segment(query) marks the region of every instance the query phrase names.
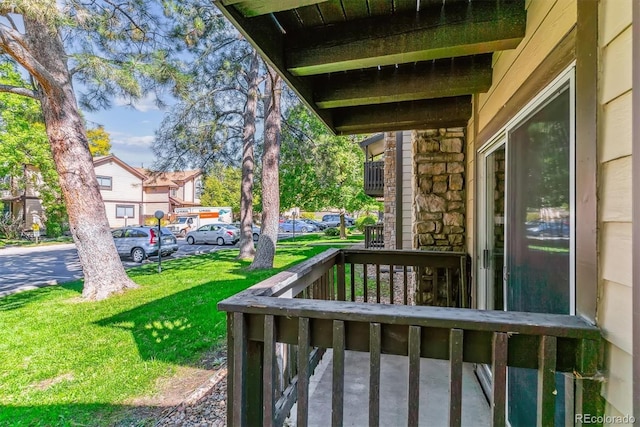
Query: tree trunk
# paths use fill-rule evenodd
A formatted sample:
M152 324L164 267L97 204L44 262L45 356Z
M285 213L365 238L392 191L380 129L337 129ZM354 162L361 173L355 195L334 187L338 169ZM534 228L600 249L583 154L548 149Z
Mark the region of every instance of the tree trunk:
M340 227L339 225L340 233L340 239L345 239L347 238L346 234L345 219L345 213L344 209L341 209L339 219L340 217Z
M35 60L45 65L49 74L47 78L38 79L38 92L41 103L46 129L68 214L70 226L84 275L83 297L90 300L98 300L106 298L110 295L137 286L126 274L115 247L99 189L89 148L83 121L77 105L66 60L66 55L60 36L45 24L24 17L25 38Z
M278 233L279 217L279 168L278 164L280 147L281 125L280 100L282 89L282 82L280 76L271 68L267 66L267 77L265 85L264 108L265 112L264 129L264 152L262 162L262 229L255 256L250 269L272 268L273 264Z
M257 51L253 52L247 79L248 83L248 89L247 100L244 113L243 150L241 193L240 208L241 222L240 226L241 230L239 247L240 251L238 257L240 259L251 259L255 254L252 225L253 221L253 199L252 194L253 190L254 168L254 147L255 125L257 102L258 95L259 69L259 57Z

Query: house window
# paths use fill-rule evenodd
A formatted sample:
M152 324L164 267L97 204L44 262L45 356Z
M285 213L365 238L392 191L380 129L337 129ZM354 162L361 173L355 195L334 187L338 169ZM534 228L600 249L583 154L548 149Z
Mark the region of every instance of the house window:
M97 176L97 180L99 185L100 190L112 190L112 177L104 176Z
M116 205L116 218L134 218L135 216L135 209L134 205Z

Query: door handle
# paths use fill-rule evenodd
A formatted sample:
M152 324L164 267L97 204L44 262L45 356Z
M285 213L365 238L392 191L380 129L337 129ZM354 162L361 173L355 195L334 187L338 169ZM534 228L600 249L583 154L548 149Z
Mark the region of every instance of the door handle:
M490 258L489 257L489 251L488 249L484 249L483 252L483 267L484 269L488 269L489 267Z

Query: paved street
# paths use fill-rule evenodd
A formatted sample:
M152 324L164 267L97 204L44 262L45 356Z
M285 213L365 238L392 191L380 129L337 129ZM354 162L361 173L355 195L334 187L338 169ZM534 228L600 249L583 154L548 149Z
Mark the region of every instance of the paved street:
M82 277L82 272L74 244L28 247L13 247L0 249L0 297L14 292L71 281ZM162 260L209 252L227 248L232 246L200 245L189 245L182 239L178 239L179 249L173 256ZM139 265L123 257L123 265L127 268ZM157 257L152 257L148 262L157 262Z

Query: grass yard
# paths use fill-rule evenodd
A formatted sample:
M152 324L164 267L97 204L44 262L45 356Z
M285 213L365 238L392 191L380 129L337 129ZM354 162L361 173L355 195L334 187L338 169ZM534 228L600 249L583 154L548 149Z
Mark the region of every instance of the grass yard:
M40 238L37 244L35 241L23 239L12 239L0 238L0 249L7 246L38 246L59 244L68 243L73 243L73 238L66 236L56 238L49 238L45 237L41 239Z
M120 421L132 398L154 394L160 379L173 376L180 366L198 366L204 354L224 345L226 337L225 313L216 311L218 302L286 268L343 242L338 239L315 236L303 236L279 243L275 262L276 268L266 271L250 272L245 269L249 263L236 260L237 249L163 262L163 272L158 276L155 263L129 270L129 275L142 287L104 301L92 303L80 301L81 281L19 293L0 299L0 425L110 425ZM351 243L363 240L361 236L350 236Z

